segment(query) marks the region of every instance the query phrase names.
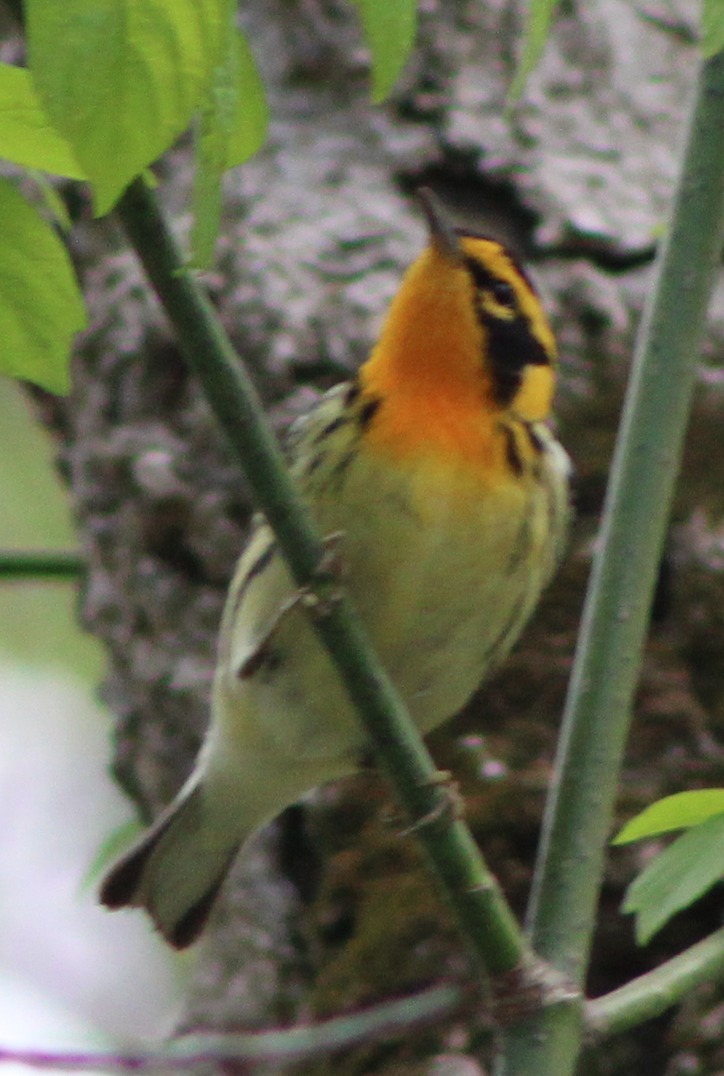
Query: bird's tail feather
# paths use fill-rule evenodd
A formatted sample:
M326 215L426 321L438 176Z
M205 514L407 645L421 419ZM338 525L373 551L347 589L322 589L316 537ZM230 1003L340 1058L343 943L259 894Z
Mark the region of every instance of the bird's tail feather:
M213 904L244 837L210 821L201 783L197 782L184 790L109 872L100 889L100 900L111 909L127 906L139 906L147 909L164 938L176 948L184 948L195 940L205 925Z

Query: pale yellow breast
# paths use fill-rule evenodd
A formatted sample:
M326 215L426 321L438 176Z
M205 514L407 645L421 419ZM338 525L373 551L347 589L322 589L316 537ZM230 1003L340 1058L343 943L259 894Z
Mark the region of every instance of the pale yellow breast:
M297 476L304 485L321 533L343 532L340 548L346 586L369 631L380 658L408 704L414 718L425 732L454 714L514 643L550 574L565 523L566 477L561 459L546 459L542 478L525 477L488 487L472 481L468 473L425 465L396 466L368 451L360 452L356 431L341 424L320 442L319 432L343 412L341 392L303 430L297 445ZM282 605L295 591L267 527L262 527L242 559L228 601L222 640L222 668L217 685L226 706L237 715L240 741L301 758L328 758L357 754L364 743L363 733L343 687L304 610L296 608L282 618L252 676L240 677L239 670L256 650Z

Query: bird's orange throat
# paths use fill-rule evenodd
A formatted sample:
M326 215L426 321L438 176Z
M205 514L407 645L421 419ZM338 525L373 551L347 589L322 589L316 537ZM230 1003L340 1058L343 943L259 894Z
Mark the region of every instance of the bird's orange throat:
M418 462L422 456L456 470L469 468L489 473L502 463L495 413L479 406L469 406L469 401L427 392L410 392L393 388L382 394L376 388L373 397L382 401L365 436L365 443L369 450L383 453L401 462Z
M377 346L359 372L363 395L381 401L365 438L369 448L397 458L400 463L428 456L448 468L475 471L482 482L492 483L508 474L505 437L499 423L504 410L496 401L492 374L485 362L485 331L476 315L472 281L463 266L440 273L435 250L431 248L410 268L391 307ZM553 386L551 369L540 367L549 384L538 383L527 390L527 402L535 413L523 417L539 418L548 413Z
M410 268L390 310L379 341L359 375L364 393L383 402L368 433L368 445L401 457L422 452L458 455L460 461L489 455L491 415L486 403L486 387L481 358L483 342L482 331L475 316L470 283L463 269L440 276L435 271L438 255L431 249Z

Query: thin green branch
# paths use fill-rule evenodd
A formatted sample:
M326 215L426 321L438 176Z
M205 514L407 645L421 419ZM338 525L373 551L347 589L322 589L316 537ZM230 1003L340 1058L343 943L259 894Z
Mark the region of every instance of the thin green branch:
M604 856L642 650L678 470L709 298L724 231L724 53L703 63L670 226L659 258L656 284L640 330L605 504L600 549L595 559L565 714L554 783L549 799L529 919L535 949L579 985L583 980L589 952ZM534 1072L539 1076L569 1076L578 1055L582 1023L580 1006L570 1005L512 1031L508 1042L505 1076Z
M597 1040L625 1031L659 1015L684 998L697 986L724 978L724 927L677 956L620 988L586 1004L586 1022L588 1032Z
M226 1061L242 1072L242 1065L276 1064L297 1062L369 1041L376 1041L409 1032L450 1014L460 1007L464 991L453 985L444 985L431 988L411 997L378 1004L371 1008L309 1025L286 1029L234 1034L198 1034L181 1037L161 1050L143 1051L128 1055L107 1052L19 1050L0 1047L0 1063L22 1064L35 1069L63 1071L155 1074L172 1071L193 1072L211 1065L218 1069Z
M117 212L175 330L182 353L201 382L210 405L241 462L258 503L272 526L298 586L313 589L321 601L314 624L341 674L378 755L416 829L416 835L426 849L463 930L485 968L493 975L532 964L532 955L494 877L487 868L467 827L454 816L453 799L399 696L373 652L367 635L347 600L335 600L340 586L334 575L323 569L326 551L294 489L279 448L267 424L254 386L234 351L209 302L182 261L154 195L141 180L134 181L118 204Z
M460 1009L466 994L460 986L445 984L430 988L410 997L380 1003L372 1007L312 1024L276 1031L256 1032L243 1035L192 1035L182 1037L175 1041L170 1051L175 1059L201 1053L201 1048L217 1057L242 1058L266 1062L299 1060L347 1048L365 1041L377 1041L406 1033L441 1019Z
M83 572L84 562L79 553L71 551L46 551L0 550L0 581L10 579L75 579Z

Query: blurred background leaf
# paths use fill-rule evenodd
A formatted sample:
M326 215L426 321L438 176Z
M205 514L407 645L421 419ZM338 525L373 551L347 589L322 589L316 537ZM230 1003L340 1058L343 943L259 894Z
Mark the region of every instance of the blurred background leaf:
M67 251L53 229L25 199L10 181L0 178L0 288L0 337L3 346L0 355L0 372L34 382L52 392L64 394L69 390L70 346L75 335L86 323L85 307Z
M711 816L724 812L724 789L702 789L682 792L664 798L651 805L627 823L613 840L612 844L625 844L642 838L693 826L705 821Z
M417 0L397 0L393 4L387 0L354 0L360 14L365 39L372 56L372 101L377 104L387 97L401 73L414 44L417 21Z
M651 862L629 887L623 907L625 911L636 915L636 935L638 943L645 944L677 912L687 907L724 877L724 812L690 829L662 852Z

